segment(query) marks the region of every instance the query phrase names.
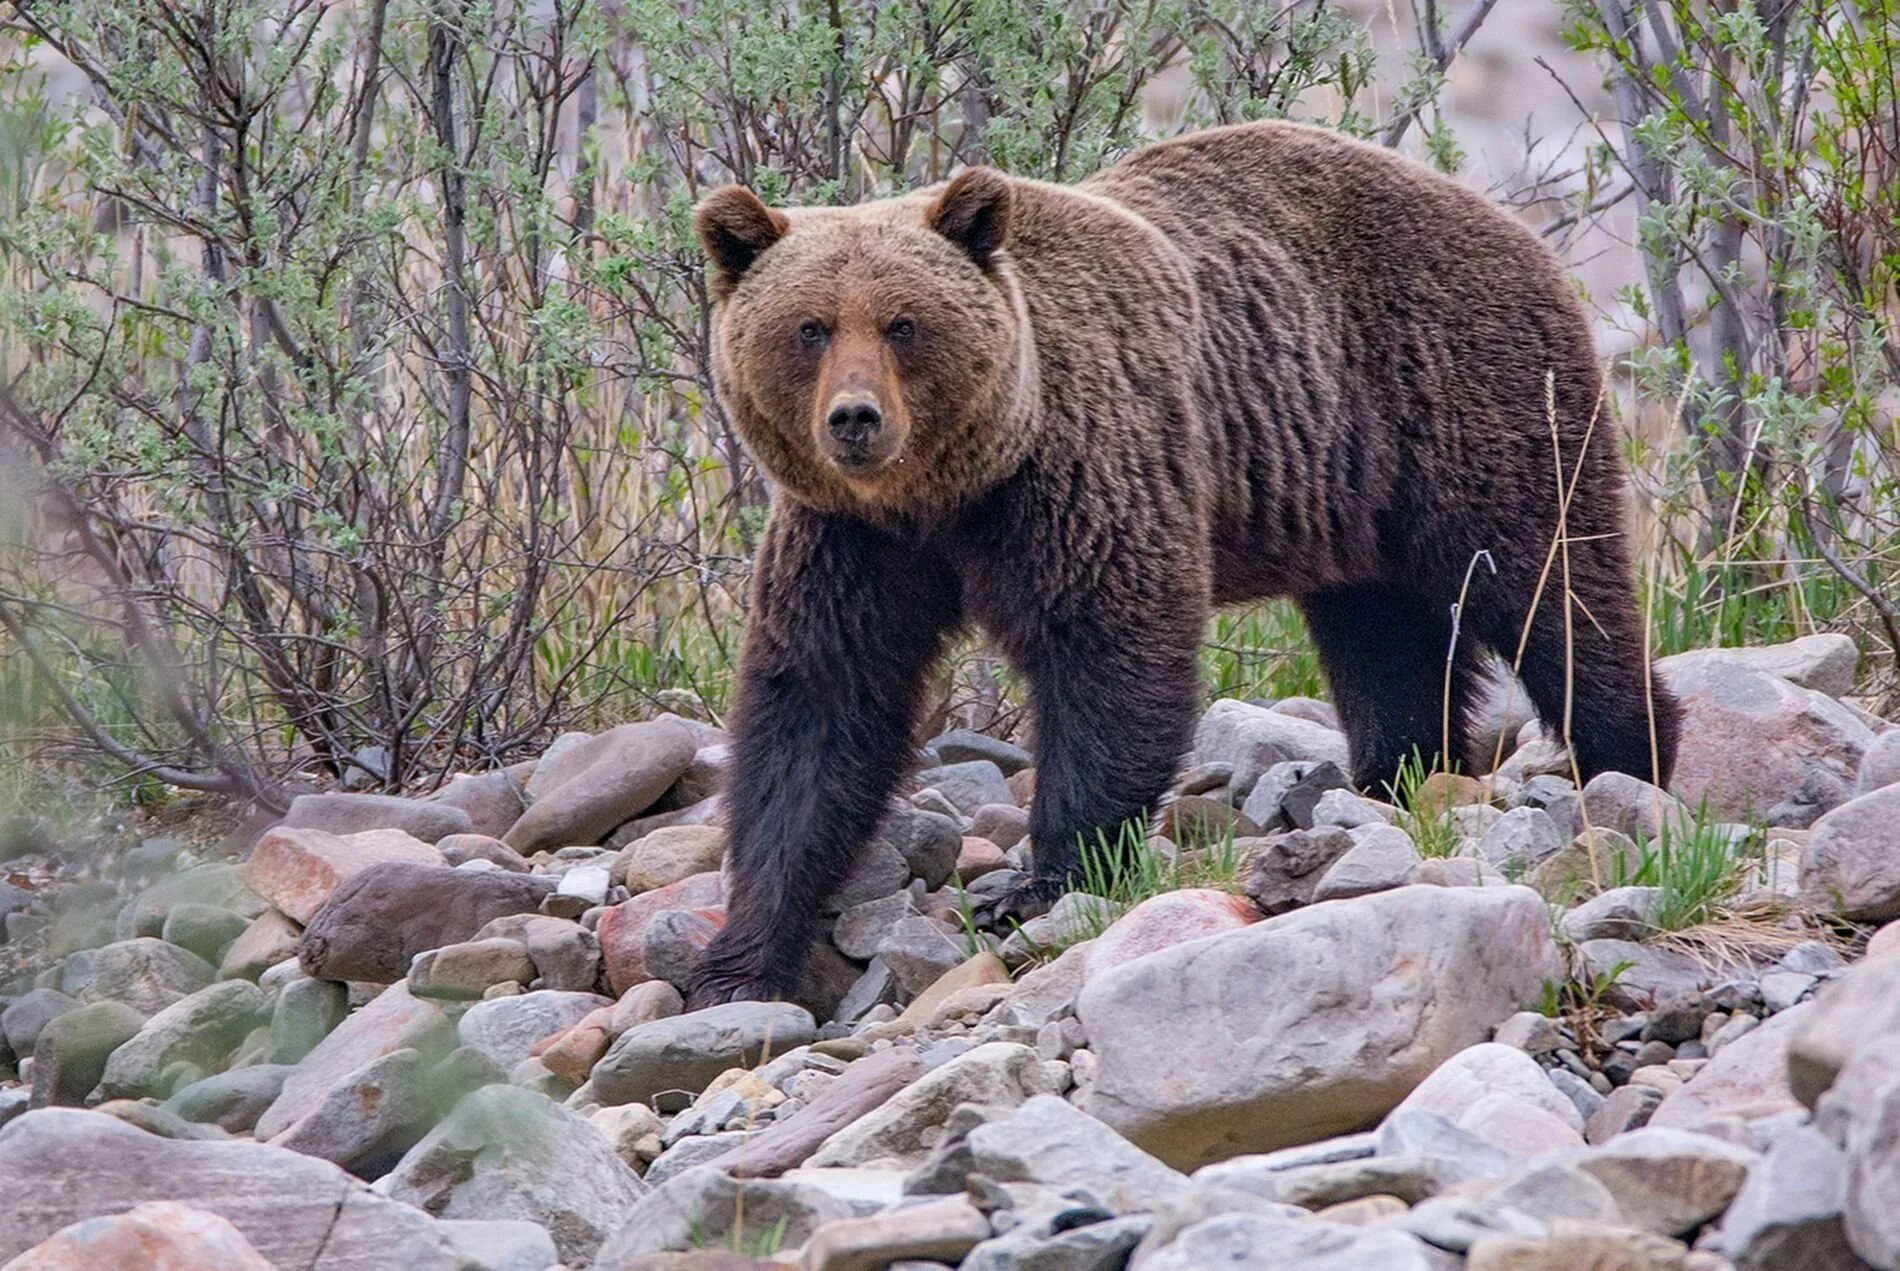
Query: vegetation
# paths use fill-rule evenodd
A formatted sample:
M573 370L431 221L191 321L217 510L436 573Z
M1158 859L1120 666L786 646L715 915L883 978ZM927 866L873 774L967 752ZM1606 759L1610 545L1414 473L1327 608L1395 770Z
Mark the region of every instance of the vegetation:
M744 612L748 559L770 494L710 392L704 269L687 224L696 197L735 179L786 203L852 202L927 183L973 161L1052 180L1075 179L1147 139L1211 124L1284 115L1324 124L1459 170L1465 154L1441 104L1447 73L1495 5L1411 5L1410 50L1381 62L1368 31L1328 0L1262 6L1235 0L962 0L510 6L459 0L35 0L0 13L0 717L0 747L109 764L151 799L185 788L278 800L289 773L410 789L536 749L557 731L668 707L721 715ZM1891 143L1900 1L1539 0L1561 16L1617 103L1581 167L1544 170L1499 192L1565 252L1633 202L1643 285L1591 302L1627 329L1612 401L1639 471L1638 542L1658 652L1840 628L1863 640L1874 691L1892 691L1900 536L1894 287L1900 264L1900 154ZM1203 663L1211 692L1317 695L1318 669L1291 607L1276 605L1218 619ZM988 649L968 644L939 692L936 714L1006 731L1020 716L1018 688Z

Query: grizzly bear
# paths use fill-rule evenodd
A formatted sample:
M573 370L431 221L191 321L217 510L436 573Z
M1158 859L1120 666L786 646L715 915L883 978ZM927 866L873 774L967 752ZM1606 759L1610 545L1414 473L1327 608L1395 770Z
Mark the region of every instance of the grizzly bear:
M1347 736L1355 782L1382 792L1411 756L1436 763L1448 711L1452 763L1466 759L1464 714L1485 648L1514 660L1543 723L1568 737L1581 776L1611 769L1667 781L1676 739L1676 704L1649 676L1622 521L1622 469L1587 318L1564 271L1535 235L1471 191L1393 153L1308 126L1274 122L1223 128L1149 146L1072 188L970 168L943 185L858 207L773 210L739 186L714 191L696 210L696 231L712 263L714 371L719 399L777 488L761 546L737 692L729 790L729 919L699 965L696 1004L792 992L822 905L905 777L927 674L955 631L979 623L1027 682L1037 760L1031 823L1034 875L994 906L999 914L1037 913L1071 883L1083 851L1154 808L1189 746L1196 717L1197 652L1215 605L1291 596L1306 618Z

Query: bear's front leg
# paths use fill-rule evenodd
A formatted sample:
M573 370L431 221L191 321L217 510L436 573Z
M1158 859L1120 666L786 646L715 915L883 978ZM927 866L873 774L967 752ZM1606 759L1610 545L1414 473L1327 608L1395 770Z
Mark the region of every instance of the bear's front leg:
M785 503L775 507L760 548L739 680L725 808L729 833L727 923L700 961L689 1001L694 1008L734 1000L790 997L798 989L819 908L874 830L905 769L925 678L960 610L956 577L943 563L912 544L857 521Z
M1197 653L1205 606L1186 596L1170 610L1166 588L1156 587L1159 605L1099 604L1092 613L1009 633L1006 643L1030 681L1037 759L1030 828L1034 868L1032 878L985 904L979 917L992 926L1036 916L1083 879L1084 854L1121 852L1168 787L1192 737L1197 693ZM1103 875L1117 863L1103 858Z

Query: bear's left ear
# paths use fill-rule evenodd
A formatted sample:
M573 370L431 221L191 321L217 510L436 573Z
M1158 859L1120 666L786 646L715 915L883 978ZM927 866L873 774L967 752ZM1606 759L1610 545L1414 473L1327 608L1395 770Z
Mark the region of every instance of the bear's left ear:
M755 194L741 186L733 185L720 188L705 198L694 211L694 229L705 251L716 267L715 294L722 299L729 294L758 256L784 236L789 224L783 213L767 208Z
M925 217L926 225L964 250L979 267L987 267L991 257L1006 241L1012 204L1012 191L1008 178L993 168L974 167L965 170L952 180Z

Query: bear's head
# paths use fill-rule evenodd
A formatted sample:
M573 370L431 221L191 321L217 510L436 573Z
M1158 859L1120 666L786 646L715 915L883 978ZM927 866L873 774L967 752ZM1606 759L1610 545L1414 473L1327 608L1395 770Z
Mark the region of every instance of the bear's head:
M696 209L695 229L713 265L715 381L721 398L752 452L780 485L811 506L884 518L955 506L1007 477L1022 462L1036 374L1028 318L1006 249L1013 205L1012 182L992 169L968 169L941 188L855 207L775 210L737 185L713 192Z

